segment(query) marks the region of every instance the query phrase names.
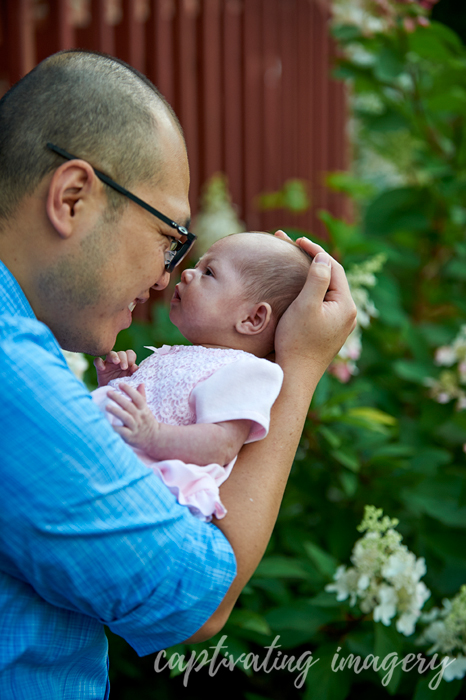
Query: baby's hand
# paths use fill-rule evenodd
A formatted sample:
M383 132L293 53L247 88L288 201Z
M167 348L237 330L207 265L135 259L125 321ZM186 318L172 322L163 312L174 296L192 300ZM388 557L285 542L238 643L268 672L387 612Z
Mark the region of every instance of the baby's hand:
M126 393L129 399L112 390L107 393L111 401L106 407L107 411L120 420L123 425L113 425L114 430L130 445L148 452L151 446L157 439L157 429L159 425L146 403L144 384L140 384L137 389L122 383L118 388Z
M99 357L94 360L94 365L97 371L98 387L105 386L112 380L119 378L131 376L138 368L136 361L136 353L132 350L118 352L112 351L106 356L105 360Z

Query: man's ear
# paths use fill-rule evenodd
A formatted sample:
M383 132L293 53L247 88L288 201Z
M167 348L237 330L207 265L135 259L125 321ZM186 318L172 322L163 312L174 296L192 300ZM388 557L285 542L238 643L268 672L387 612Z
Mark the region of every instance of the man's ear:
M238 332L245 335L255 335L263 332L268 326L272 317L272 310L270 304L267 302L261 302L248 308L247 315L241 319L243 320L238 321L235 327Z
M77 221L77 214L82 212L82 205L92 192L97 183L97 178L91 165L82 160L73 160L63 164L54 173L49 185L46 206L47 215L53 227L62 238L69 238L75 229Z

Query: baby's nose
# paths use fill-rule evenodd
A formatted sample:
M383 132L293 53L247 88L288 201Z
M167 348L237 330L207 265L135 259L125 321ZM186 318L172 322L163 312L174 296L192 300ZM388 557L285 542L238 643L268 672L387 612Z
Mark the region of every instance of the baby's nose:
M181 274L181 279L183 283L189 283L193 278L195 274L195 270L193 269L185 269Z

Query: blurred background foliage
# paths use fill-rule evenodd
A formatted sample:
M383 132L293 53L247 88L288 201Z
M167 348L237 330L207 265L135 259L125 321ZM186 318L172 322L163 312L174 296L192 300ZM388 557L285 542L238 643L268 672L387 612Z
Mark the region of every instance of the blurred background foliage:
M387 688L382 686L380 673L331 672L331 658L339 646L342 656L418 652L417 635L404 636L324 591L340 563L348 564L365 504L373 504L400 521L399 529L411 551L426 560L427 572L423 580L432 593L425 610L456 594L466 579L466 471L465 466L466 414L451 401L440 403L433 399L425 380L439 376L435 350L452 342L466 318L466 46L447 24L456 25L466 39L466 12L450 0L440 0L429 26L406 27L400 18L383 31L365 31L355 23L334 23L333 32L342 54L334 75L348 82L352 105L351 131L354 154L354 172L329 174L328 187L346 193L353 203L353 221L336 220L322 211L329 237L321 243L349 269L382 253L385 261L370 295L378 314L362 332L362 347L355 372L344 382L327 372L316 391L275 530L264 558L241 597L222 634L228 634L228 652L237 654L251 649L264 658L264 649L279 634L283 651L297 655L309 650L321 661L311 668L302 689L293 686L294 676L287 672L262 673L221 671L213 678L205 671L192 673L187 687L170 672L154 673L152 657L141 659L120 639L110 635L110 666L113 700L193 698L226 691L246 700L294 699L333 700L376 698L452 699L461 695L462 680L442 681L437 690L427 689L428 678L417 673L395 673ZM135 348L141 360L148 353L143 346L185 342L169 322L166 309L158 305L151 326L135 323L119 336L117 349ZM264 195L262 206L295 206L306 202L305 193L292 181L279 193ZM216 644L216 639L192 648L198 651ZM182 644L172 651L189 653Z

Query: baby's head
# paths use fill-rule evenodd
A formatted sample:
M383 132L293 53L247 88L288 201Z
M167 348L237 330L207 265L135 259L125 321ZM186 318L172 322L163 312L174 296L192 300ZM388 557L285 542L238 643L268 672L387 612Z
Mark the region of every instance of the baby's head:
M195 344L219 347L230 347L245 350L259 356L265 356L272 350L275 330L278 320L303 288L312 259L297 245L269 234L253 232L230 235L216 242L204 255L193 270L185 270L172 298L170 317L186 338Z

